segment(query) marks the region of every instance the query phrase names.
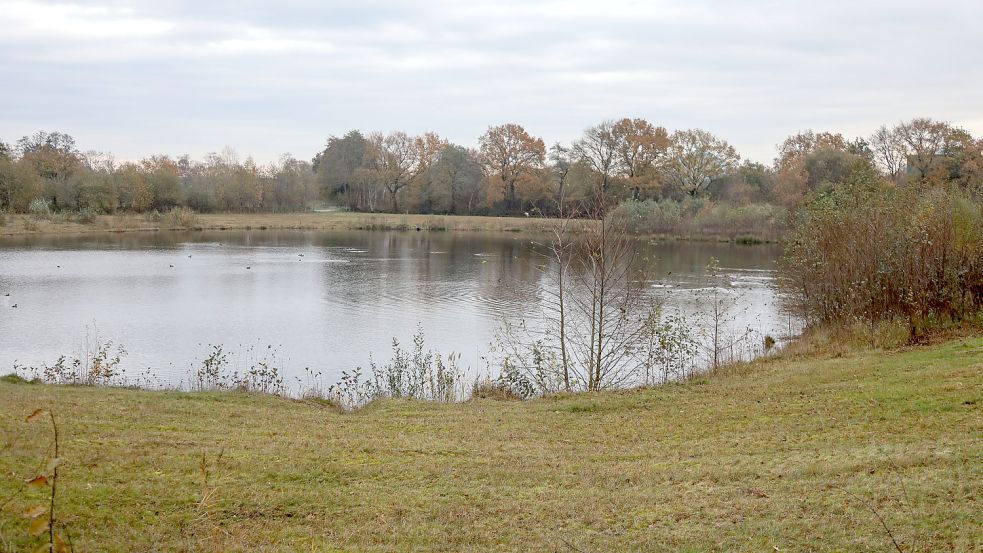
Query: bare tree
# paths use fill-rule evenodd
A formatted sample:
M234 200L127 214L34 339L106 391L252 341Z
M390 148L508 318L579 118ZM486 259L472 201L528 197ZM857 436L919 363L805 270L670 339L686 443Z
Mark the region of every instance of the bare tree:
M804 158L810 154L820 149L829 149L843 151L848 149L847 141L840 133L824 132L817 133L811 130L807 130L787 137L782 143L777 145L778 155L774 163L776 171L786 171L795 164L801 164Z
M377 166L377 176L389 194L391 208L394 213L398 212L398 203L397 194L410 184L411 180L416 174L419 165L419 161L413 139L403 132L395 132L385 136L378 134L370 136L370 141L373 147Z
M522 370L529 380L545 392L558 389L594 391L633 383L649 357L645 351L653 310L641 288L636 274L634 243L622 223L611 218L601 218L604 208L603 193L597 195L578 211L591 215L593 220L574 219L562 216L555 219L551 242L542 245L544 254L544 277L540 290L543 309L540 320L506 327L498 342L505 354L504 365Z
M665 170L666 175L673 184L690 196L697 196L715 179L735 169L740 160L740 156L730 144L708 132L700 129L675 131L671 137L671 144Z
M883 125L870 137L870 145L873 151L875 160L881 168L891 179L896 180L900 179L904 172L906 166L907 148L896 129L889 129Z
M596 173L599 178L598 185L602 194L606 194L612 179L616 176L619 166L618 147L612 131L614 124L610 121L606 121L586 129L581 139L574 143L573 148L576 155Z
M562 210L565 199L566 186L568 177L576 162L571 149L563 146L558 141L549 149L549 157L550 167L557 186L556 189L555 199Z
M935 172L944 172L945 168L944 157L952 140L954 133L953 127L946 123L937 121L927 118L917 118L908 122L902 123L893 129L898 138L906 147L906 166L910 168L913 174L918 180L923 182L929 180Z

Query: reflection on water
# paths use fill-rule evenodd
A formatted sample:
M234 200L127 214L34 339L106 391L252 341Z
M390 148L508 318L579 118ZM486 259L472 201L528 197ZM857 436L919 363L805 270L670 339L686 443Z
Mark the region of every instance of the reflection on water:
M304 374L305 366L323 373L327 382L334 382L343 370L366 364L370 355L387 360L393 337L407 343L419 325L430 347L461 353L462 366L476 368L503 317L520 317L538 309L536 291L541 275L530 235L394 232L217 231L104 234L100 235L0 238L0 373L17 364L35 367L78 352L88 327L96 326L100 336L124 345L129 352L124 363L130 375L147 369L165 382L179 383L206 353L210 344L222 344L230 351L277 351L289 381ZM779 251L775 246L740 246L712 243L640 243L638 249L652 293L666 297L668 309L693 314L702 288L715 284L734 301L734 328L751 327L762 335L784 336L790 323L777 307L771 273ZM704 269L711 258L719 260L720 278L709 282Z

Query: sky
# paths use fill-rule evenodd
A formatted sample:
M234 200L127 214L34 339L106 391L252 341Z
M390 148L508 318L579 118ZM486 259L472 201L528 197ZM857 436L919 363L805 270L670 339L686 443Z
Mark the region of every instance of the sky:
M201 0L56 2L0 0L0 139L9 142L39 130L71 133L81 149L107 152L124 161L160 153L200 157L228 146L263 163L287 153L309 160L328 138L351 130L420 133L433 130L452 141L472 147L489 125L515 122L549 143L574 141L585 128L608 119L639 116L668 129L705 128L730 142L748 159L770 163L783 137L805 129L838 131L849 137L870 135L878 126L925 115L950 122L983 136L983 0L686 1L682 0L458 1L364 0L340 2L312 0Z

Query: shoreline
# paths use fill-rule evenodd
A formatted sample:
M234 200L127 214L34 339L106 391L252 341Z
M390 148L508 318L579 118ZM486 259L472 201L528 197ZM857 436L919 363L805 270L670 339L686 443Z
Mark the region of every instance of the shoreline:
M546 233L551 232L553 219L546 218L370 213L339 212L247 213L225 213L193 214L193 221L186 224L170 224L162 220L154 221L145 214L100 215L91 223L81 223L55 217L41 218L25 214L6 214L0 229L0 238L84 235L97 233L165 232L227 231L232 230L258 231L277 230L318 231L409 231L433 232ZM781 242L781 238L751 235L744 233L718 233L678 235L677 234L634 234L639 238L666 241L719 242L741 244L776 244Z

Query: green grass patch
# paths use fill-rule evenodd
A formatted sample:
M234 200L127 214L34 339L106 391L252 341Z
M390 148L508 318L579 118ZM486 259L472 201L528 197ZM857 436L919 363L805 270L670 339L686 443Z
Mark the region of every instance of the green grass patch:
M14 373L10 373L0 377L0 382L11 384L29 384L30 381Z
M983 476L983 338L966 339L892 352L868 351L837 356L772 358L694 382L638 391L561 395L529 401L476 400L452 405L400 400L379 401L351 415L318 403L239 393L197 393L25 385L0 378L0 500L16 493L50 449L45 426L23 420L36 408L50 409L58 418L62 438L58 513L71 532L77 551L708 551L884 551L892 548L890 538L866 504L874 506L906 549L915 539L921 551L972 551L983 541L979 504ZM0 508L0 551L31 550L40 540L27 537L24 510L44 500L44 489L28 488Z

